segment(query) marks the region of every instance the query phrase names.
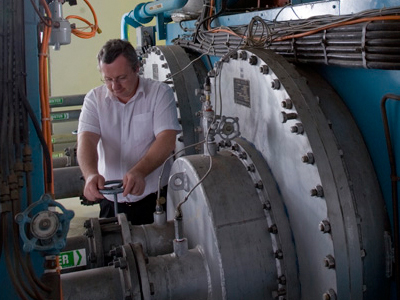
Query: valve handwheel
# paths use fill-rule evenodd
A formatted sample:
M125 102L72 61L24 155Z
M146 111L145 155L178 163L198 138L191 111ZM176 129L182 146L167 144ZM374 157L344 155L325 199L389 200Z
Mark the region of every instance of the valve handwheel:
M106 181L104 185L105 186L104 189L101 189L98 191L104 195L114 195L114 212L116 217L118 214L118 194L123 193L124 190L123 185L123 181L121 180L109 180L111 181Z

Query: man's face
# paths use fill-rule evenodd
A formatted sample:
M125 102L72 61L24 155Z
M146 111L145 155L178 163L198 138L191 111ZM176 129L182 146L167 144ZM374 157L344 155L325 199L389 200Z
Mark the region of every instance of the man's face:
M131 97L135 94L138 85L139 77L136 70L132 70L131 66L123 55L119 55L113 62L109 64L104 63L100 62L100 70L107 88L122 102L124 103L128 102Z

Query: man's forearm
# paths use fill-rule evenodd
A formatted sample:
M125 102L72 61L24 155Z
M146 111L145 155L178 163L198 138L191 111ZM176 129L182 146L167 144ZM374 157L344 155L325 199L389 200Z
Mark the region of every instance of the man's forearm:
M172 152L175 148L176 132L175 130L166 130L157 135L156 139L151 146L143 158L131 169L141 173L145 176L149 175L152 172L156 169L170 156Z
M88 132L83 132L78 135L78 141L77 154L78 162L83 175L86 179L90 175L94 174L98 174L98 169L97 165L98 163L97 144L99 140L99 136L95 134Z

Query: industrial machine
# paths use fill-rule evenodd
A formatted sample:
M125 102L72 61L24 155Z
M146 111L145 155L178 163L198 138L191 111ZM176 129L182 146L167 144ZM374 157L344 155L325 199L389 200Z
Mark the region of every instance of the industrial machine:
M155 208L153 225L132 226L123 213L109 219L92 218L85 222L86 235L66 239L73 213L52 199L81 195L82 183L73 148L69 148L67 162L61 169L56 166L62 159L51 159L48 102L45 89L38 91L34 84L25 81L24 74L41 74L36 82L45 81L46 74L39 73L29 62L37 61L37 44L24 37L36 31L37 18L30 2L4 1L4 11L13 11L16 17L4 20L3 32L2 114L1 183L0 206L2 230L1 265L3 286L14 286L0 296L4 299L308 299L342 300L398 299L400 282L397 155L399 151L398 115L400 111L400 8L395 0L365 1L338 0L334 1L231 1L161 0L138 5L121 17L121 38L128 39L127 26L138 28L137 50L141 58L141 76L165 82L174 89L182 131L177 138L173 166L169 176L167 210ZM38 12L43 18L43 38L56 47L70 43L70 28L62 13L62 1L43 1ZM116 183L106 193L121 193L121 185ZM154 44L156 33L167 45ZM70 96L69 101L82 101L83 96ZM40 66L46 50L44 46L40 53ZM156 28L146 26L154 17ZM76 256L79 263L69 263ZM36 121L41 114L42 126ZM35 95L41 94L44 104Z

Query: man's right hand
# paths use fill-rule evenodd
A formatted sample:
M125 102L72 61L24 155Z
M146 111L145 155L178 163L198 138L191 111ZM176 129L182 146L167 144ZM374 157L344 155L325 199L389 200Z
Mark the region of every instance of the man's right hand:
M105 178L102 175L98 174L92 174L94 175L89 175L85 180L84 195L87 200L91 201L95 201L99 199L103 199L104 197L99 191L99 189L104 189Z

